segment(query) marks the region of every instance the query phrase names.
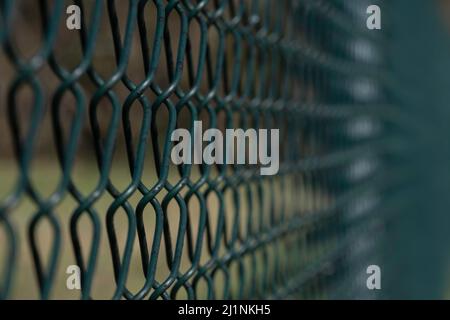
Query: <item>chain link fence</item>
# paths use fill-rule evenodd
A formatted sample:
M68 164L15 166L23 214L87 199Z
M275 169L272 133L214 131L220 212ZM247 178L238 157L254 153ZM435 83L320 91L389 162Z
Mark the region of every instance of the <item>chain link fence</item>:
M367 266L388 264L383 248L388 247L386 233L393 218L404 209L407 180L407 133L414 125L397 106L398 98L389 58L390 33L366 29L368 0L235 0L23 1L0 0L0 294L0 298L227 299L290 299L377 298L382 293L366 289ZM193 131L194 121L202 121L204 128L280 129L279 174L261 177L258 166L242 164L227 165L185 164L175 166L171 160L171 135L177 127ZM81 30L66 29L66 7L75 4L81 8ZM66 287L67 267L75 264L81 271L81 290L70 290ZM384 8L390 8L388 1L376 1ZM388 29L389 19L383 15L383 27Z

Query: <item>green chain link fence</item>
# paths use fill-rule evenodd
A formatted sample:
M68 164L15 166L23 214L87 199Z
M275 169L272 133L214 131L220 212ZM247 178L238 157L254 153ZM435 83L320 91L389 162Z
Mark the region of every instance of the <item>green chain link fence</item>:
M399 100L388 57L391 32L370 31L366 27L367 0L233 0L26 1L0 0L0 147L0 297L152 299L333 298L377 298L380 293L366 289L366 266L373 264L384 266L390 220L403 210L408 169L405 134L414 126L395 104ZM177 128L192 129L195 120L202 120L204 128L280 128L280 170L276 176L261 176L257 167L248 165L172 165L170 134ZM81 7L82 29L69 31L66 27L66 8L73 3ZM71 264L81 268L81 291L66 289L66 269ZM386 11L392 5L386 1L376 1ZM389 30L389 19L383 15L383 27Z

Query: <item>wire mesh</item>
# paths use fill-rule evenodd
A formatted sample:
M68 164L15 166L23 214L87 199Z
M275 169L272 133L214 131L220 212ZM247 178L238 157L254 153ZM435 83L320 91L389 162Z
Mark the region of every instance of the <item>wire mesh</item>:
M0 1L0 64L1 87L0 94L1 172L0 232L4 246L0 250L0 298L9 298L34 293L41 299L65 297L65 268L73 263L81 269L81 290L74 293L76 298L94 299L103 288L103 297L118 299L251 299L376 297L366 289L366 265L380 262L386 222L395 210L393 192L400 183L401 171L394 164L395 133L402 119L394 112L391 81L385 53L386 37L365 27L367 1L337 0L304 0L180 1L176 0L82 1ZM261 176L256 165L174 165L170 160L171 134L177 127L191 130L198 119L205 128L280 129L280 170L276 176ZM73 3L81 8L81 30L66 30L66 7ZM112 267L110 278L105 278L107 265Z

